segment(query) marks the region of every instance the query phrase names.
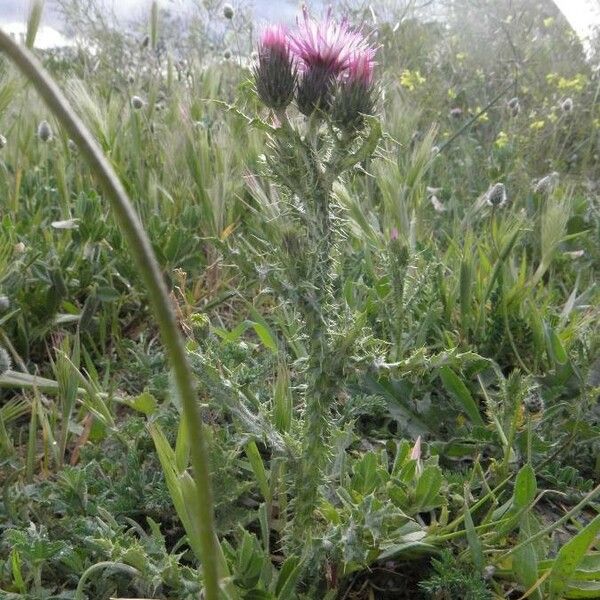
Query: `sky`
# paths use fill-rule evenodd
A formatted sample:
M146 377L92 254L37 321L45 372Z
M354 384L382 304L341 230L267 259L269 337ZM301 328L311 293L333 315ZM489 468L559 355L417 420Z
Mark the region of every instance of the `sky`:
M594 25L600 25L600 0L554 0L577 33L583 38L589 35ZM253 0L257 20L290 20L297 11L300 2L296 0ZM29 0L0 0L0 25L11 31L18 32L24 31L24 27L29 5ZM50 8L51 2L47 2L44 18L43 25L38 34L37 45L41 47L45 47L64 42L64 38L56 31L57 21ZM112 6L116 13L123 18L148 14L152 0L104 0L107 4ZM190 0L160 0L160 4L166 8L178 9L189 5ZM235 0L230 3L235 6Z
M582 38L588 37L592 31L593 27L600 25L600 0L554 0L573 28Z
M257 20L291 20L295 15L300 4L299 0L244 0L243 5L253 5ZM0 26L13 33L19 34L25 32L25 25L31 0L0 0ZM69 43L56 29L61 24L52 10L52 0L46 0L43 22L36 38L36 46L42 48ZM148 15L153 0L101 0L105 5L110 7L116 15L122 18L143 17ZM159 6L173 10L183 10L191 4L193 0L159 0ZM235 7L234 0L229 2Z

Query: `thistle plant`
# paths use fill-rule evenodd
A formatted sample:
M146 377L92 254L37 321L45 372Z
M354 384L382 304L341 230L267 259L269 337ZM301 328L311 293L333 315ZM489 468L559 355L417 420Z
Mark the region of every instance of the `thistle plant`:
M296 488L294 531L299 534L309 531L328 460L328 438L338 383L346 358L345 352L336 351L333 333L340 310L333 291L334 249L340 226L335 218L332 193L335 182L372 154L380 137L380 126L374 115L374 86L373 77L375 49L361 31L354 29L344 20L336 23L329 10L321 21L315 21L305 8L296 31L290 32L280 26L269 26L261 37L255 74L256 89L261 100L271 111L275 124L265 126L269 134L269 151L266 158L270 174L279 186L288 205L293 225L280 233L278 253L285 281L280 272L273 285L283 301L292 304L301 316L308 347L307 369L304 375L305 397L303 448Z

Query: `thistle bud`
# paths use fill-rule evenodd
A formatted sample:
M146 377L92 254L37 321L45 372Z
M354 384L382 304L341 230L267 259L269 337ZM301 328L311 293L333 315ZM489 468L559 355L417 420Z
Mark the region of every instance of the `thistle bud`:
M227 49L223 52L223 58L226 60L230 60L232 56L231 50Z
M44 120L39 123L37 130L37 134L40 140L44 142L47 142L51 140L53 136L53 133L49 123Z
M353 56L349 62L347 74L339 84L332 108L332 121L341 128L348 131L355 131L361 129L364 124L364 116L373 114L374 109L373 88L372 82L373 76L373 56L371 52L366 52L362 54Z
M8 371L12 368L12 364L11 358L7 351L4 347L0 346L0 376L4 375Z
M225 5L224 3L222 10L224 18L229 20L233 19L234 15L234 10L232 6L228 3L226 3Z
M266 106L276 111L284 110L292 102L297 80L297 71L291 53L286 31L282 26L271 26L266 28L261 37L258 52L258 62L254 69L254 74L258 95Z
M7 141L5 137L6 136L0 135L0 149L4 148L6 145Z
M331 106L332 98L332 89L334 82L334 78L329 70L319 66L315 66L306 70L303 74L298 84L298 89L296 98L298 107L302 114L309 116L317 110L327 112Z
M191 325L193 333L194 338L198 341L205 339L209 335L210 331L210 321L207 315L203 313L196 313L191 316Z
M461 118L463 113L462 109L459 107L455 107L450 110L450 115L452 118L457 119Z
M131 98L131 105L135 110L139 110L144 107L144 102L142 98L136 95Z
M492 186L488 190L485 197L487 204L495 208L501 207L505 205L507 201L507 197L505 185L502 183L497 183Z
M3 295L1 296L0 297L0 312L4 312L8 310L10 307L10 301L8 297L4 295Z

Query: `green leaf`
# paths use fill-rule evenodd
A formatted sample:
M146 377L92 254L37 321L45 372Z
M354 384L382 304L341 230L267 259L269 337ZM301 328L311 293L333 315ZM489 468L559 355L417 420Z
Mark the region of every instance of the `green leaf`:
M548 357L553 364L565 365L568 360L568 355L562 344L560 339L553 328L549 324L545 324L544 332L546 340Z
M440 468L436 466L428 466L423 471L417 483L415 494L415 500L418 512L425 512L433 509L440 505L442 500L439 494L443 478L442 473Z
M561 548L553 564L548 581L549 600L558 600L566 589L569 581L573 576L577 568L582 561L589 548L595 541L597 536L600 532L600 515L597 515L587 526Z
M121 298L121 294L115 289L111 287L107 286L102 286L97 288L96 293L96 298L102 302L115 302Z
M513 562L516 579L525 589L532 589L538 580L539 572L537 554L533 543L529 543L516 550ZM530 538L532 534L532 525L536 523L532 515L527 512L521 516L519 521L520 525L519 542ZM543 600L541 588L539 586L529 597L533 600Z
M300 561L297 557L292 556L285 561L279 573L276 584L275 590L275 594L278 600L292 600L296 597L295 593L295 589L300 573Z
M134 398L130 402L130 406L134 409L148 416L152 415L156 410L158 405L157 401L152 394L146 391Z
M484 559L482 545L475 528L469 508L465 501L464 510L464 519L466 535L469 546L475 567L479 573L483 573ZM466 493L464 497L468 497Z
M179 425L175 447L175 460L176 468L179 472L183 472L188 467L191 448L190 447L190 441L188 428L186 419L182 418Z
M484 422L482 418L476 403L467 387L463 382L454 372L450 367L442 366L439 370L442 382L447 391L459 402L470 419L473 424L484 426Z
M249 461L256 479L259 488L263 497L267 502L271 502L271 495L267 472L264 466L263 461L256 444L254 441L250 441L245 448L246 455Z
M534 469L528 464L521 468L516 478L513 499L514 506L518 509L522 509L526 507L534 501L537 491L537 483Z
M593 599L598 600L600 597L600 581L578 581L577 583L569 582L569 586L564 595L565 599Z
M252 326L263 344L267 348L273 351L273 352L277 352L277 343L272 333L268 327L261 323L256 322L252 322Z
M361 458L353 467L352 489L364 496L374 491L380 480L380 464L379 455L374 452L366 452Z
M272 594L266 591L258 589L253 589L248 592L243 596L244 600L273 600L274 598Z
M250 306L250 314L252 318L252 325L261 341L266 347L274 352L278 352L278 345L276 336L265 319L262 316L254 306Z
M281 362L278 367L278 372L274 388L273 409L273 419L275 426L279 432L288 432L291 426L293 411L293 402L292 393L290 385L289 374L286 365Z

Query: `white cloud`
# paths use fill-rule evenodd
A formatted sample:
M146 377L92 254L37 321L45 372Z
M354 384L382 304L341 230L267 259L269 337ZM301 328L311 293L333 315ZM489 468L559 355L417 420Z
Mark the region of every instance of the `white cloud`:
M35 47L41 49L45 49L53 47L62 46L62 47L72 45L73 41L67 38L54 28L47 25L41 25L38 30L35 41ZM18 39L24 39L26 34L26 24L22 22L14 22L10 23L3 23L2 28L7 32L14 35Z

